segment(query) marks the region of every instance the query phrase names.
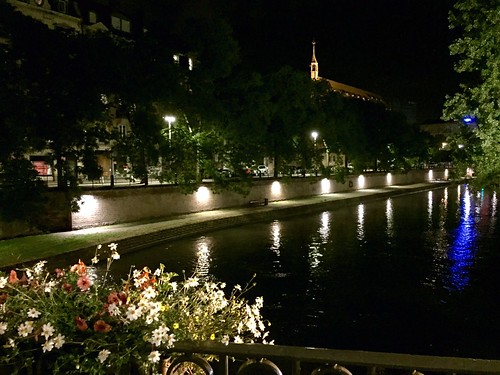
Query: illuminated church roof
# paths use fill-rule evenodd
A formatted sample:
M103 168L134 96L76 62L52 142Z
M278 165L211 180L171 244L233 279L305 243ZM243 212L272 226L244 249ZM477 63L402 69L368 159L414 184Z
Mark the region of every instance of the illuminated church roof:
M319 65L316 58L315 53L315 42L312 42L313 48L311 66L311 79L316 80L326 80L334 91L339 93L346 97L369 101L378 103L385 104L384 99L379 95L356 87L341 83L328 79L319 76Z

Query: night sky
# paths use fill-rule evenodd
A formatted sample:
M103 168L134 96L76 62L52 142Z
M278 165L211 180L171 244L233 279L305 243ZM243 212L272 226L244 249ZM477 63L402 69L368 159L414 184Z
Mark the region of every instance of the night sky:
M320 76L378 93L387 98L418 102L418 121L423 122L439 119L446 94L453 94L456 90L458 78L453 69L453 61L449 54L448 46L455 37L448 27L448 12L451 8L452 0L247 0L228 3L236 38L240 43L242 59L266 72L287 64L308 74L312 50L311 40L316 40L316 54L319 64Z

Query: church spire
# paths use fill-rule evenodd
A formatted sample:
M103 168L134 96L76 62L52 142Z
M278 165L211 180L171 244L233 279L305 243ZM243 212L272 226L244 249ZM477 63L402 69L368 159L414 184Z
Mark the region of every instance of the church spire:
M310 67L311 71L311 79L316 80L320 79L319 78L319 67L315 54L315 45L316 43L313 39L312 46L312 59Z

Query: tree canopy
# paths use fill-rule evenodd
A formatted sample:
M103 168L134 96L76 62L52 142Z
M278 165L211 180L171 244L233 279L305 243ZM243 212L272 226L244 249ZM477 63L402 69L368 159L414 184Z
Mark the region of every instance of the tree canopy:
M267 158L273 162L275 176L288 174L291 165L316 170L321 167L324 150L346 156L359 170L406 167L409 159L418 154L416 131L399 115L380 105L350 100L333 91L326 81L311 81L307 73L286 67L273 71L261 72L240 61L238 42L234 38L231 27L215 10L192 12L194 1L161 3L156 12L145 12L147 31L125 38L106 32L83 33L75 30L51 29L31 18L23 16L6 3L0 3L0 31L8 41L1 49L0 81L5 89L0 92L0 169L3 187L9 185L15 193L16 188L4 182L27 180L29 189L39 191L35 175L26 170L29 164L22 161L32 152L44 152L57 171L59 189L76 188L82 172L90 179L97 179L104 173L97 156L104 154L133 165L133 174L147 185L151 172L162 181L172 181L192 193L206 177L212 177L214 190L228 189L246 193L252 180L245 172L246 168ZM130 130L126 135L117 130L112 114L130 124ZM219 173L220 168L229 168L237 178L229 179ZM334 167L344 175L347 166L339 159ZM167 115L176 117L174 122L165 120ZM319 138L311 136L317 130ZM23 167L16 173L16 166Z
M500 34L500 3L493 1L460 0L455 3L454 8L450 15L450 27L456 30L460 36L450 45L450 53L458 58L454 69L462 76L460 91L453 96L448 98L445 104L444 118L461 121L466 116L474 117L477 124L476 136L467 137L472 143L469 148L473 153L469 161L477 176L476 182L481 187L489 187L497 189L500 185L500 44L497 39Z

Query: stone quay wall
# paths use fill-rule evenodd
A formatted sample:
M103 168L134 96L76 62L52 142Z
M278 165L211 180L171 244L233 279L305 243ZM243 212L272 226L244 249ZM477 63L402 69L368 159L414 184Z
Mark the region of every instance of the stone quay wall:
M404 185L437 180L448 180L448 172L444 170L434 170L431 174L426 170L418 170L400 174L372 173L361 176L349 176L343 184L332 180L311 177L303 178L281 179L276 180L272 178L255 179L253 186L247 196L225 191L218 194L213 193L210 188L210 183L203 185L193 194L185 194L177 187L171 185L109 189L88 191L83 194L80 211L72 214L72 229L79 229L89 227L144 220L159 220L174 215L226 208L248 206L251 202L257 204L263 204L265 199L269 202L323 194L346 192L364 188L371 188L384 187L390 185Z
M319 177L269 178L255 179L248 195L244 196L233 192L224 191L218 194L212 192L210 183L203 184L194 194L184 194L179 187L172 185L131 186L100 189L84 189L79 213L71 213L70 207L65 207L63 193L56 191L47 192L48 203L43 222L46 231L57 232L90 227L145 220L161 220L173 215L226 208L234 208L248 206L253 200L255 204L263 204L265 199L269 202L324 194L345 192L365 188L374 188L392 185L403 185L448 179L448 170L441 170L416 170L405 173L370 173L363 175L349 175L344 183ZM40 229L32 228L24 222L0 222L0 239L4 239L41 233Z

